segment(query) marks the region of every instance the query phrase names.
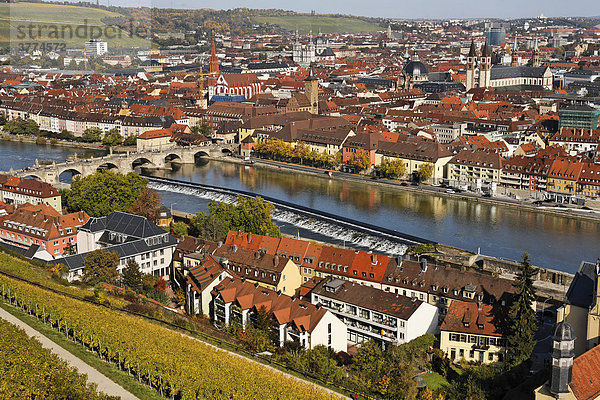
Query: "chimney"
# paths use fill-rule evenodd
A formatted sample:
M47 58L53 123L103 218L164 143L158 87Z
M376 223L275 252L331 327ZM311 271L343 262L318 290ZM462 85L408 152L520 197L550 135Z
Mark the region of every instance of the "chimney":
M482 311L482 306L481 302L477 302L478 310L481 311Z
M275 255L273 259L273 265L276 266L279 264L279 256L277 255Z
M248 243L250 243L252 240L252 233L248 233L247 236Z
M427 259L422 259L421 262L421 270L422 272L426 272L427 270Z
M374 265L378 264L377 263L377 254L371 254L371 263Z
M236 251L237 253L238 247L237 245L233 245L232 247L232 251L235 253Z

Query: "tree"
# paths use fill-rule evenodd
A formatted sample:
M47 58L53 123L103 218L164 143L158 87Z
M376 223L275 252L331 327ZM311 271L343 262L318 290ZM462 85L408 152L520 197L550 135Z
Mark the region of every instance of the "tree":
M147 180L134 173L129 173L125 175L108 171L100 171L83 178L75 177L70 188L64 192L64 198L68 209L72 212L83 210L89 215L93 217L97 217L107 215L114 211L127 211L134 203L138 198L146 186Z
M419 182L423 182L426 181L432 177L434 170L434 165L431 163L424 163L419 166L416 177Z
M215 201L209 202L209 208L210 212L208 215L202 212L196 214L192 221L190 228L190 234L200 237L212 240L223 240L230 230L235 230L276 237L280 237L281 233L277 225L271 220L271 216L275 208L273 204L264 201L260 196L252 199L238 196L237 201L233 204L220 203Z
M406 174L406 168L405 164L402 160L398 159L388 160L390 159L384 159L378 169L384 176L389 177L395 178L400 177Z
M358 149L358 151L353 154L348 161L348 165L352 166L354 168L359 172L367 168L371 165L370 160L369 153L362 149Z
M7 122L5 126L4 125L4 130L12 134L17 135L35 135L39 134L39 128L38 124L34 121L30 119L24 120L20 118L16 118Z
M118 129L114 128L107 132L102 140L102 144L106 146L112 147L113 146L117 146L123 143L123 138L119 132Z
M178 222L174 222L171 226L172 234L179 237L183 236L188 235L188 226L185 222L179 221Z
M120 259L118 253L114 252L110 252L103 249L99 249L86 254L84 261L84 269L83 282L90 285L95 285L101 282L115 284L119 275L117 269Z
M81 138L83 142L89 143L96 142L100 142L101 140L102 135L102 131L100 128L96 127L90 127L92 128L87 128L83 133Z
M127 261L126 265L122 271L123 282L125 286L133 290L138 291L142 290L142 274L140 270L139 264L132 258Z
M161 205L161 199L157 192L150 188L146 187L141 191L138 197L132 205L128 210L128 212L134 214L142 216L146 218L154 223L158 223L160 209Z
M130 135L123 141L123 145L126 146L136 146L137 142L137 137L134 135Z
M191 132L195 134L201 134L208 138L212 136L211 133L209 125L205 122L202 122L198 125L194 125L194 126L190 128Z
M525 253L522 261L519 266L519 271L516 281L513 285L516 290L509 313L509 317L507 341L507 365L513 367L517 366L530 358L535 342L534 338L536 330L535 312L532 305L535 300L535 290L533 284L533 277L535 273L535 269L531 264L527 253Z

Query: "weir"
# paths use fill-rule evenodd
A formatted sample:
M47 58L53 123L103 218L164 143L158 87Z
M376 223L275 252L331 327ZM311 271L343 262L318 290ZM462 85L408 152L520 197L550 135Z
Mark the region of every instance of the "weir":
M404 254L408 246L426 243L434 243L433 241L388 229L357 221L351 219L273 198L242 190L231 189L197 183L181 181L174 179L145 176L150 182L149 186L155 189L188 194L215 201L230 203L234 201L238 195L251 198L260 197L274 204L276 209L273 215L273 219L288 223L332 238L349 242L359 246L394 255Z

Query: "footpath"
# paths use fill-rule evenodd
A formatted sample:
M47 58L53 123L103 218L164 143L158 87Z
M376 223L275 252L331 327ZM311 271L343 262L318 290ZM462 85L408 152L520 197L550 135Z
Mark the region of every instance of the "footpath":
M111 380L94 368L72 354L63 348L5 310L0 307L0 318L5 320L23 329L27 335L36 339L41 343L43 347L48 349L66 362L71 366L76 368L78 372L87 375L87 381L96 384L99 391L111 396L119 396L124 400L139 400L133 395L122 387Z

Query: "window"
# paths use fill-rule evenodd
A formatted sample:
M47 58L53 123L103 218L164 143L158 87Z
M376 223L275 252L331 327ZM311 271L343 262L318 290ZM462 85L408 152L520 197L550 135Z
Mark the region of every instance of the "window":
M493 361L494 359L494 353L490 352L489 354L488 352L488 359L489 361Z

